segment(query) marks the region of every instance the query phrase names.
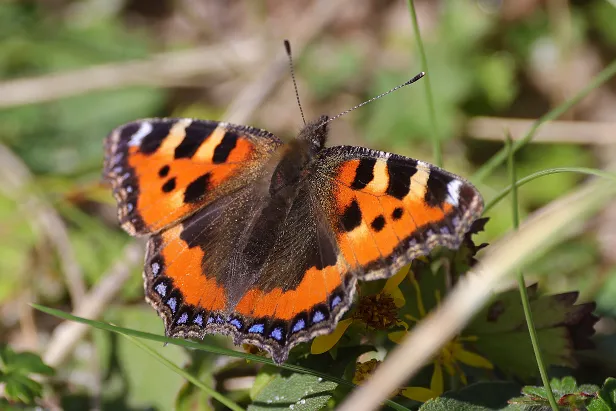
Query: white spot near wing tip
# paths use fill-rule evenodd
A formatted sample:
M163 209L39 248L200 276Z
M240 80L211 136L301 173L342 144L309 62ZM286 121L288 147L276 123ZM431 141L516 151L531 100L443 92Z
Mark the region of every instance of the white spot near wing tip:
M130 146L137 146L141 145L142 140L152 131L153 127L151 123L147 121L142 121L139 129L132 135L128 144Z
M448 183L447 188L449 199L449 203L456 207L459 206L459 199L460 189L463 184L461 180L454 179Z

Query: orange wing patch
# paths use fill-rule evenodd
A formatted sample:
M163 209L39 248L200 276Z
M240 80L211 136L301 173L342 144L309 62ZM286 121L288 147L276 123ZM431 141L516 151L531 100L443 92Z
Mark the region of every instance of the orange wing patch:
M397 260L408 260L425 253L430 244L419 241L413 242L413 236L422 233L439 241L439 235L454 234L448 219L455 213L460 186L466 183L441 175L439 170L433 170L428 164L398 156L381 158L375 155L341 161L331 174L333 201L330 216L342 255L358 271L369 271L377 266L381 267L380 277L392 275L401 263L391 263Z
M136 235L157 232L237 188L250 182L280 143L274 136L256 130L231 126L224 123L180 119L176 120L147 120L128 124L113 131L108 138L105 174L112 182L114 193L119 204L119 218L122 225L129 233ZM256 136L250 131L262 133Z
M340 260L335 266L328 266L320 270L315 267L310 268L305 274L300 283L295 289L283 291L280 287L266 293L256 289L252 289L247 292L235 308L235 311L245 316L254 318L271 317L278 319L289 320L301 313L307 311L320 304L326 304L331 293L343 283L343 276L349 272Z
M185 303L208 310L225 310L226 306L226 297L224 288L213 278L209 277L203 271L202 264L204 253L200 247L188 247L186 243L180 239L181 225L178 225L162 233L162 244L159 254L163 258L165 269L163 273L173 281L173 285L181 294Z

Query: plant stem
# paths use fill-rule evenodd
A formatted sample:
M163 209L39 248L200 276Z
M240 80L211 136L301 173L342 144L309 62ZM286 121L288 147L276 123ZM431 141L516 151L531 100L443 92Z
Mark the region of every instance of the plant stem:
M558 168L552 168L538 171L518 180L515 185L518 188L527 183L543 176L551 175L561 173L576 173L595 176L610 179L616 181L616 174L597 169L578 167L560 167ZM513 187L510 185L504 189L485 204L484 211L484 215L510 193Z
M553 411L559 411L559 409L551 389L545 365L542 358L533 319L528 295L523 274L519 269L517 277L520 295L532 345L536 360L544 387L545 387L548 400ZM511 198L512 196L512 213L514 230L518 231L519 223L519 217L516 179L517 181L514 159L514 152L512 144L511 136L507 133L506 145L505 149L507 153L509 173L512 183Z
M427 60L418 24L416 12L413 0L408 0L409 9L411 14L411 19L419 53L421 60L422 70L427 74L423 80L432 132L432 140L434 160L435 165L442 167L442 153L439 134L437 125L435 108L434 107L434 101L431 86Z
M514 153L531 141L538 128L544 123L555 119L559 117L598 87L607 82L610 78L616 74L616 59L603 70L585 87L574 96L536 120L526 135L521 140L517 140L512 146L512 150ZM495 154L491 159L481 166L471 179L476 184L482 182L486 177L507 159L507 153L504 149Z

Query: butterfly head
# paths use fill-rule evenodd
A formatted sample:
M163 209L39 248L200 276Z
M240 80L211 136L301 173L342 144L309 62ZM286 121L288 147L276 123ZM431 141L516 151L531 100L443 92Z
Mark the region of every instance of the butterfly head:
M324 147L327 139L328 131L328 124L329 116L325 115L322 115L315 121L307 123L299 133L297 139L301 141L305 141L310 144L312 153L315 154Z

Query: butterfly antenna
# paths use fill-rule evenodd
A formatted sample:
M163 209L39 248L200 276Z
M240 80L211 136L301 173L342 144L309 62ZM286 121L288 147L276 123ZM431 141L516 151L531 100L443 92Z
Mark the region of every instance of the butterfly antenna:
M292 57L291 50L290 42L285 39L284 44L289 61L290 71L295 91L297 101L300 111L304 125L306 125L306 123L302 107L299 96L298 89L294 73L294 69Z
M411 84L417 81L422 78L425 74L425 72L421 72L404 83L397 86L393 88L388 91L381 94L361 103L332 117L322 123L319 127L324 125L355 110L365 105L383 97L395 91Z

